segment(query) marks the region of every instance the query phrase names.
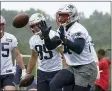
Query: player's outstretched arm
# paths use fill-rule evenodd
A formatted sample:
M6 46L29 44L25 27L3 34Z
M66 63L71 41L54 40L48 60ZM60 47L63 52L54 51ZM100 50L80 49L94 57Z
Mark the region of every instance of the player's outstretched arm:
M31 57L28 64L27 70L25 76L22 76L21 79L19 87L26 87L32 84L33 80L34 80L34 76L31 74L30 74L32 71L36 63L37 57L38 57L35 51L33 50L32 49Z
M14 49L14 51L13 49L17 62L19 65L21 69L25 69L24 63L19 50L16 46Z
M68 46L68 48L77 53L77 54L81 54L82 50L83 51L85 44L85 39L81 38L78 38L74 39L73 43L71 40L67 39L65 40L64 44Z
M30 59L29 60L28 66L27 69L27 73L31 73L36 63L38 56L38 54L33 50L32 50Z
M45 40L44 38L45 44L48 50L52 50L59 46L61 43L61 41L58 36L54 36L51 40L48 36Z
M24 63L19 50L16 46L14 49L14 51L17 62L22 70L22 74L21 77L24 77L26 75L26 71Z
M45 44L48 50L52 50L56 48L57 46L61 44L61 39L60 41L59 37L55 36L54 38L50 39L49 34L51 29L51 25L49 28L47 25L45 21L41 21L40 24L40 26L38 26L40 29L44 38Z

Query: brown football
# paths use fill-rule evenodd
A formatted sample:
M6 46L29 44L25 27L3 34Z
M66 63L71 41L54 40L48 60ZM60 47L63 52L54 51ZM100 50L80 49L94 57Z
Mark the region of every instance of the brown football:
M16 28L21 28L25 26L28 22L29 21L29 17L27 13L22 13L17 15L16 15L13 20L13 26Z
M26 76L20 80L19 88L20 87L26 87L32 84L33 80L34 80L34 76L31 74L27 74L27 76Z

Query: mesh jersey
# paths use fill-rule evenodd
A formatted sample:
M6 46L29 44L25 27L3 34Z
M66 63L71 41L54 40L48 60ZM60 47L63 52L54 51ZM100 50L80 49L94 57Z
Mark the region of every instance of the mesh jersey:
M3 37L1 39L0 48L1 46L0 50L1 49L0 55L1 59L1 65L0 69L1 67L0 71L0 75L8 74L13 73L14 73L12 61L12 52L13 48L17 47L18 42L17 41L16 37L11 34L5 32Z
M60 55L57 49L57 48L53 50L49 51L49 49L48 51L45 45L44 40L41 39L39 35L33 35L30 40L29 42L30 46L30 48L37 52L39 54L38 61L38 68L43 71L49 72L58 70L62 69L62 63ZM56 33L52 30L51 29L49 34L50 38L52 38L55 34Z
M97 61L96 53L94 49L92 39L88 33L88 31L80 24L76 22L67 30L69 31L65 31L65 35L67 39L71 40L73 42L75 38L84 38L85 40L85 45L83 50L81 54L78 54L74 52L66 47L65 46L63 47L65 56L66 58L66 62L67 60L68 65L81 65L88 64L94 61L95 59ZM59 30L58 28L56 35L57 36L59 36Z

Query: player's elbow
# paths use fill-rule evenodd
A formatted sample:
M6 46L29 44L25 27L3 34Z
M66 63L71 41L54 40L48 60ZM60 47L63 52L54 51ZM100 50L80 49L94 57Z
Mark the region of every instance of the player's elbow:
M69 43L67 45L69 46L69 50L70 49L76 53L79 54L81 54L84 48L85 44L85 40L82 38L78 39L80 38L78 38L73 41L75 42L68 41L70 40L66 41Z
M52 50L56 48L57 47L52 46L54 45L51 45L47 46L48 51L49 50Z
M81 54L84 48L85 44L85 40L82 38L78 39L77 40L76 38L75 43L76 48L75 49L77 54Z
M77 54L81 54L83 50L83 47L79 45L78 46L75 50L75 51Z

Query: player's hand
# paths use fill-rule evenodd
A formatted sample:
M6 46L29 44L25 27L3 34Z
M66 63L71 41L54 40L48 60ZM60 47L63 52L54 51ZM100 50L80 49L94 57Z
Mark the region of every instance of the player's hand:
M26 70L27 69L22 69L22 73L21 78L22 79L27 75Z
M60 38L62 41L66 39L65 38L64 27L61 25L59 29L60 33L59 31Z
M46 37L48 37L49 33L51 29L51 25L49 28L47 25L45 21L41 21L40 24L41 25L37 27L39 27L41 31L43 36Z

